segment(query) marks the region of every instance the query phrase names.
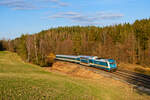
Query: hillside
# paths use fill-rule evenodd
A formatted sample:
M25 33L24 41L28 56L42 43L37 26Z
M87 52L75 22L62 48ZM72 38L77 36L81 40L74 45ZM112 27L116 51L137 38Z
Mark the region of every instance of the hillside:
M47 66L47 56L51 53L56 54L77 55L87 55L98 56L102 58L109 58L114 59L119 63L132 64L136 64L140 65L144 67L150 67L150 61L149 63L150 55L150 23L150 19L143 19L141 20L137 20L132 24L127 23L104 27L88 26L82 27L84 26L79 26L61 27L48 29L32 35L26 34L13 40L4 41L0 41L0 50L7 50L12 51L17 53L21 56L24 61L33 62L31 63L37 64L41 66Z
M49 100L92 100L90 99L97 100L149 100L150 96L147 95L143 93L139 93L138 91L134 89L130 86L124 83L100 76L98 76L100 77L95 79L91 78L86 78L74 76L72 76L60 73L54 71L48 71L38 66L32 65L33 64L24 63L17 54L9 52L5 51L7 52L0 52L0 99L3 100L13 99L17 100L21 99L22 100L40 100L38 99Z

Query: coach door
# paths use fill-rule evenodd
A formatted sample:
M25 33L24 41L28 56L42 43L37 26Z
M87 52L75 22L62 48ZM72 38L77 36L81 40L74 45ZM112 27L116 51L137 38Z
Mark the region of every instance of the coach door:
M89 59L85 57L80 57L80 64L87 65L89 65Z

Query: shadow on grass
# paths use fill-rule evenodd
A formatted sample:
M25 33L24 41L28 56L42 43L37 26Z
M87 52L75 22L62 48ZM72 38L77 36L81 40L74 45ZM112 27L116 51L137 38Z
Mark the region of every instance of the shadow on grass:
M125 81L126 81L131 84L134 85L134 91L135 89L137 93L141 95L145 94L150 95L150 76L144 74L132 72L124 70L121 70L127 74L124 74L124 76L127 75L125 79L124 77ZM129 78L128 76L129 74Z

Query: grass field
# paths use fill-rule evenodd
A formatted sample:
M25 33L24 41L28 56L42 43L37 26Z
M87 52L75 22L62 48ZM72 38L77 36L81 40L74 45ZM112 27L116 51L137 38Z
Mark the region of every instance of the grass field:
M82 78L78 77L74 77L67 75L53 72L49 72L38 66L26 63L23 62L17 54L9 52L5 51L7 52L0 52L0 100L150 100L150 96L143 93L140 93L135 90L130 86L115 80L102 78L103 79L96 79L98 80Z

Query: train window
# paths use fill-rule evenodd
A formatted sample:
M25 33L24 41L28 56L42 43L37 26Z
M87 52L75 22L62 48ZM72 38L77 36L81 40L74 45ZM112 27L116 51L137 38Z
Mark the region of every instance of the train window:
M103 59L105 58L96 58L98 60Z
M82 59L88 60L88 58L82 57L79 58Z
M94 61L90 60L89 59L89 63L92 63Z
M117 64L114 62L110 62L110 64Z
M108 66L107 62L99 62L100 65Z
M99 64L99 61L95 61L95 64Z

